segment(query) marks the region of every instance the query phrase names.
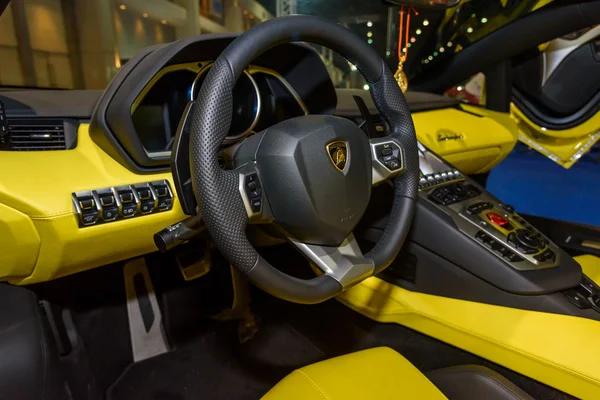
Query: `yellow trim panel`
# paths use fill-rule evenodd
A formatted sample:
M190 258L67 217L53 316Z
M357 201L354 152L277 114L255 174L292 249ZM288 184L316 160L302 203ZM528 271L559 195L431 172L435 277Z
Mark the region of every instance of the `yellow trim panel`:
M600 286L600 257L592 255L581 255L573 258L580 264L585 275L593 281Z
M184 216L177 198L173 198L173 208L167 211L80 229L72 202L71 192L166 179L172 184L172 173L163 173L142 175L131 172L113 159L93 143L89 136L89 124L81 124L78 130L78 141L76 149L61 151L18 152L2 152L0 159L0 170L5 171L0 186L0 243L0 250L11 249L0 253L0 280L7 280L15 284L26 284L40 282L155 251L153 234L167 226L182 220Z
M454 165L465 174L475 174L487 172L507 156L516 144L518 135L516 125L508 113L502 113L466 105L460 105L465 111L452 108L413 113L412 116L419 141L427 147Z
M408 291L373 277L337 296L341 302L358 312L380 322L387 322L400 324L465 350L579 398L586 399L600 399L600 369L597 364L600 359L600 321L562 315L522 310L430 295Z

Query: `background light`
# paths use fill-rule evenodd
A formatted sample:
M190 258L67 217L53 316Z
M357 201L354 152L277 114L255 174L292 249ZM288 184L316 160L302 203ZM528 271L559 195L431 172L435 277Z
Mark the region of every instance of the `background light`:
M462 91L463 89L463 87L462 86L458 86L457 89L457 91Z
M410 40L411 43L415 43L416 42L416 38L412 37Z
M164 25L168 24L167 23L167 21L163 19L162 21L161 19L161 23Z
M367 37L372 37L373 35L373 33L369 31L367 34Z
M433 55L434 57L438 56L438 52L434 52Z
M473 28L471 27L470 26L467 30L467 33L472 33L473 32Z
M120 7L121 10L126 10L127 7L125 6L127 5L121 4Z
M363 87L364 90L369 90L369 85L367 84L366 83Z
M488 19L484 17L484 18L481 19L481 23L487 23L488 21Z
M440 53L443 53L445 51L444 47L440 47L439 50Z
M372 44L373 42L373 40L372 39L368 39L367 43L368 41L368 44Z
M411 43L408 43L407 46L409 49L411 47Z
M149 14L148 16L148 13L144 13L142 14L143 18L148 18Z
M434 57L430 56L429 55L428 60L432 61L430 60L433 60L433 58Z
M388 56L388 58L391 54L391 52L390 51L386 51L386 56Z
M372 27L373 25L372 21L368 21L367 24L368 27Z
M429 24L429 22L426 18L424 21L423 19L423 24L424 26L428 26Z
M447 44L447 47L452 47L452 45L453 45L451 41L450 40Z
M421 29L418 29L414 32L418 35L420 35L422 33Z

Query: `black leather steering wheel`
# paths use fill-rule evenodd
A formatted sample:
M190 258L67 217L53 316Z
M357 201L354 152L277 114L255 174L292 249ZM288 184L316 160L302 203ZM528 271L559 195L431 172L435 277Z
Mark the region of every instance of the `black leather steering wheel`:
M235 39L220 55L210 70L190 111L190 159L194 192L206 226L220 250L229 261L259 287L275 296L298 303L319 303L389 266L402 247L414 216L419 175L418 148L414 127L405 99L392 74L383 61L366 42L336 23L315 16L289 16L268 21L256 26ZM356 65L369 83L372 97L381 115L389 125L392 136L370 140L352 121L334 116L313 115L294 118L280 123L248 138L239 146L234 156L235 169L223 170L217 161L220 147L228 133L232 116L232 93L234 85L252 59L276 45L295 41L311 42L331 48ZM276 269L260 256L247 239L245 231L248 223L275 223L294 245L324 273L310 280L297 279ZM393 180L395 197L388 224L376 246L364 256L351 233L369 205L371 186L387 179Z

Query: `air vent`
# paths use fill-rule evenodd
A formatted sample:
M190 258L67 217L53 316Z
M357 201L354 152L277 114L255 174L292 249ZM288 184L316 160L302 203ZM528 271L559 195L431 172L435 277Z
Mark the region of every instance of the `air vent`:
M64 129L71 126L62 119L32 118L7 118L8 131L7 138L3 146L3 150L25 151L64 150L72 147L73 139L66 137Z

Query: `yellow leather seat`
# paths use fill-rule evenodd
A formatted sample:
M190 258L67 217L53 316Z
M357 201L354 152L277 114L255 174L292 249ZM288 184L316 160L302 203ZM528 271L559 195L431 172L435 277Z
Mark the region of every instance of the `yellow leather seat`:
M410 398L431 400L440 399L446 399L442 392L405 358L390 348L380 347L349 354L317 363L294 371L280 382L262 398L266 400L301 400L374 399Z
M300 400L409 399L425 399L429 400L444 399L456 400L475 399L498 400L534 400L528 394L498 373L488 368L478 365L464 365L445 368L430 372L425 376L405 358L390 348L380 347L350 354L317 363L294 371L280 382L262 398L266 400Z

